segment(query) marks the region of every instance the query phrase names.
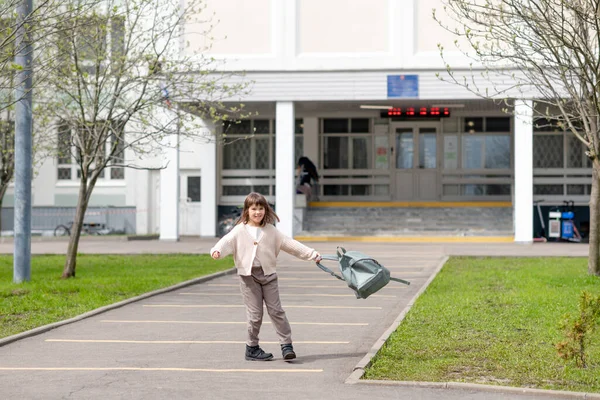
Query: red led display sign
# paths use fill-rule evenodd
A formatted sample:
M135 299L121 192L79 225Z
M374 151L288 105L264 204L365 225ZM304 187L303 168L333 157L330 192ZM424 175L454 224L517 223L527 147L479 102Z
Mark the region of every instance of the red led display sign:
M391 108L385 111L381 112L381 117L384 118L402 119L437 118L443 118L450 117L450 112L449 108L431 107L406 107L404 108Z

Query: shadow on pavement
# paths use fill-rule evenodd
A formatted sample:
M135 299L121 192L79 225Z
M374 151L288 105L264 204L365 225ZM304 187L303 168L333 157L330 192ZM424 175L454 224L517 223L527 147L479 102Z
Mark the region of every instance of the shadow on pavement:
M338 353L334 354L323 354L303 356L301 354L297 359L287 362L294 364L308 364L317 361L331 359L356 358L360 358L364 357L365 353Z

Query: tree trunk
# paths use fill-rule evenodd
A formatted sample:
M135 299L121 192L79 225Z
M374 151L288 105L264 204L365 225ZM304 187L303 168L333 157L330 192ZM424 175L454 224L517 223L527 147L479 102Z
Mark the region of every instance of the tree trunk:
M0 198L0 233L2 230L2 209L3 199L3 195L1 195Z
M89 200L89 195L93 188L89 186L87 181L83 180L80 183L80 187L75 216L71 230L68 247L62 278L67 279L75 276L76 268L76 259L78 250L78 246L81 234L82 227Z
M590 213L589 244L588 269L588 273L592 275L600 276L600 180L600 160L595 159L593 163L592 172L592 188L589 205Z
M2 208L3 200L6 192L9 186L10 182L10 180L4 183L0 183L0 232L2 229L2 211L1 213Z

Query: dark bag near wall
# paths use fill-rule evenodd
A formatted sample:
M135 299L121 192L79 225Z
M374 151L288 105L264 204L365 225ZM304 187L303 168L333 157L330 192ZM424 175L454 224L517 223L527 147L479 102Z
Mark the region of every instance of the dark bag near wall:
M391 277L389 270L382 265L376 260L363 253L356 251L347 251L341 247L337 247L337 256L331 256L325 255L321 257L325 260L337 261L341 276L319 263L316 264L319 268L337 278L346 282L349 287L354 291L357 298L365 299L385 286L392 280L409 285L410 282L397 278Z

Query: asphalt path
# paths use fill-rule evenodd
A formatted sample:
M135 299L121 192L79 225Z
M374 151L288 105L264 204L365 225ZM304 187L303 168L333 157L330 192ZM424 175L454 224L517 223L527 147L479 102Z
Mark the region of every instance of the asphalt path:
M410 287L394 282L366 300L357 300L344 283L324 273L312 263L298 260L286 254L280 255L278 273L282 303L291 323L297 359L291 362L283 361L275 333L266 311L261 332L261 346L276 357L270 362L251 362L244 360L245 314L237 276L231 274L150 297L0 347L0 399L323 399L502 399L573 398L567 394L551 393L531 394L490 390L474 386L455 389L364 383L355 383L356 369L382 340L439 269L447 256L460 254L486 256L587 255L587 246L572 244L515 245L511 244L407 244L347 243L346 248L362 251L376 258L390 269L393 275L411 281ZM216 239L186 239L179 242L136 242L101 240L83 240L79 251L89 253L206 253ZM65 253L66 242L50 240L31 243L33 253ZM331 243L307 243L325 254L333 254L336 246ZM12 253L12 243L5 240L0 246L0 252Z

